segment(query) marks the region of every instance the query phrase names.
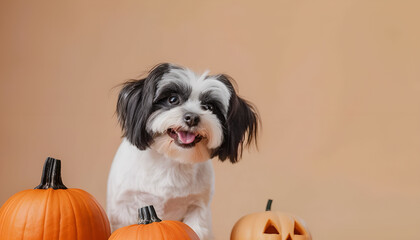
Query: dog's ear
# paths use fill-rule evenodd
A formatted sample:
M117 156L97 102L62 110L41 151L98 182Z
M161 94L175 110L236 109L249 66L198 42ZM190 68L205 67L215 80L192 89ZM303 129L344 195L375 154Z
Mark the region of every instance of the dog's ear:
M222 144L215 152L214 156L218 156L221 161L228 159L233 163L237 162L242 156L244 145L248 147L253 143L257 144L257 136L260 124L260 119L255 107L249 102L238 96L232 84L233 79L226 75L218 75L217 78L225 84L231 90L231 97L229 103L229 108L224 126L224 139Z
M169 72L172 65L164 63L156 66L151 70L146 78L138 80L132 80L123 84L123 87L119 94L116 111L123 131L123 136L127 138L130 142L136 146L141 150L145 150L153 142L153 137L146 131L147 120L152 112L154 95L156 90L157 83L165 73Z

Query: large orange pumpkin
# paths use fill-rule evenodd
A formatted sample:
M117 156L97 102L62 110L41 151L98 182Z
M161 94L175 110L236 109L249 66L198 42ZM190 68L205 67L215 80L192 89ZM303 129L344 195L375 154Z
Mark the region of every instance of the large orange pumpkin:
M19 239L30 240L106 240L110 235L110 227L106 214L102 208L92 195L80 189L69 189L62 183L61 174L61 161L48 157L44 165L41 183L35 189L25 190L17 193L7 200L5 204L0 208L0 239L15 240Z
M177 221L168 220L164 221L160 220L157 216L155 210L153 206L147 206L139 209L139 220L138 224L127 226L119 229L114 232L108 240L161 240L165 239L172 240L199 240L199 238L193 230L187 225L181 222Z
M300 219L290 214L279 212L271 212L271 206L272 200L269 200L265 212L249 214L241 218L234 226L231 233L231 240L312 240L311 236L304 222Z

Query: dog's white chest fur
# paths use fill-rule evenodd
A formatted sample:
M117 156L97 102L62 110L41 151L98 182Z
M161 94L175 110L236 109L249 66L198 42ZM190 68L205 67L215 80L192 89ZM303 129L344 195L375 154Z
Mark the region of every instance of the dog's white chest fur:
M124 139L117 152L112 165L108 181L108 185L107 208L113 230L128 225L133 224L137 222L137 209L149 205L154 205L157 210L158 215L163 219L168 220L188 221L188 216L192 214L199 214L204 219L209 218L209 205L213 191L214 181L214 175L211 160L199 163L180 163L166 158L152 149L142 151L130 143L128 140ZM196 225L202 225L194 216L195 222L188 222L187 224L194 229Z

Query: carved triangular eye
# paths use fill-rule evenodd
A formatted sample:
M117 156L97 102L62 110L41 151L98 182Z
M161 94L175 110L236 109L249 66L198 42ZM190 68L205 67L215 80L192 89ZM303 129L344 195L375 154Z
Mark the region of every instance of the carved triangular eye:
M301 226L295 221L294 224L294 235L304 235L304 231L303 231Z
M268 220L264 229L264 234L279 234L279 232L277 228L272 222L271 220Z

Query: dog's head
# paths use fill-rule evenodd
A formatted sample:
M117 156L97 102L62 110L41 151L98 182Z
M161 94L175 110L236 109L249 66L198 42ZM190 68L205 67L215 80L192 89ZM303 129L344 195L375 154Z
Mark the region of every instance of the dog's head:
M123 134L130 142L141 150L148 148L153 149L169 158L182 162L202 162L216 156L222 161L228 159L234 164L241 156L244 144L248 146L256 140L259 119L254 107L237 95L229 77L225 75L210 75L204 74L198 75L188 69L166 63L158 65L151 70L146 78L125 83L119 95L117 106L118 117L123 130Z

